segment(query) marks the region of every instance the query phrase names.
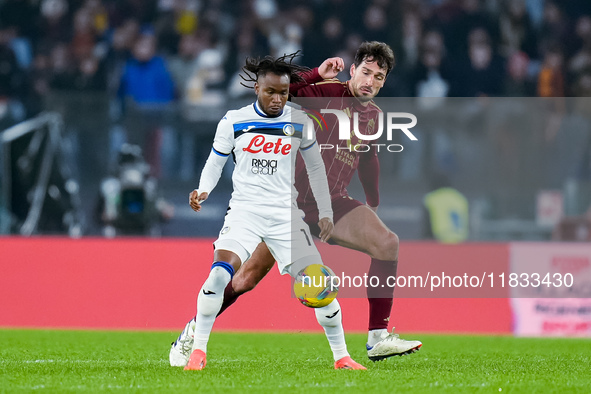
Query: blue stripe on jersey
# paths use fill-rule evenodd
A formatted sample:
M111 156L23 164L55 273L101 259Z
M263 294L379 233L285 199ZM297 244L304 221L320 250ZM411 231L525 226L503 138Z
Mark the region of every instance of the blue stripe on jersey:
M243 123L237 123L233 125L234 129L234 137L235 139L248 132L262 134L287 137L302 138L303 130L303 124L298 123L284 122L269 123L261 122L247 122Z
M252 130L256 132L258 128L273 129L283 130L286 125L291 125L295 131L303 131L303 124L299 123L283 122L258 122L249 122L237 123L233 124L234 132L244 132Z
M264 134L269 135L286 137L295 138L302 138L302 133L303 132L299 131L294 132L291 136L284 133L282 129L278 129L257 128L255 131L256 134ZM236 139L242 135L247 134L252 134L252 132L247 133L242 131L237 131L239 132L235 132L234 137Z
M304 150L304 151L309 149L316 144L316 139L313 143L306 147L301 147L300 150Z
M216 149L212 147L212 149L214 152L215 153L220 156L225 157L229 156L229 153L227 154L217 151Z

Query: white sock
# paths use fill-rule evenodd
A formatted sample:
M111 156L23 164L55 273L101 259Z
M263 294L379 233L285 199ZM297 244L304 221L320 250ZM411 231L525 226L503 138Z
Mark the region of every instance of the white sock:
M387 329L378 329L376 330L372 330L368 332L368 339L367 344L371 347L372 347L377 343L382 340L383 337L388 334L388 333Z
M316 318L324 330L333 354L334 360L336 361L344 357L349 356L345 340L344 330L342 324L342 315L340 306L337 300L335 299L328 305L324 307L315 309Z
M197 314L195 320L195 325L194 342L192 347L192 351L199 349L206 353L207 351L207 345L211 331L217 315L221 308L223 301L223 297L225 288L231 279L230 273L220 266L214 266L207 279L200 290L197 301Z

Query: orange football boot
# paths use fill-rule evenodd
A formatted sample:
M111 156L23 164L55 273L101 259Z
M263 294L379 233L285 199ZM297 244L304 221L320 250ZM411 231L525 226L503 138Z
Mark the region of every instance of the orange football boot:
M366 370L367 368L360 364L354 361L350 356L347 356L340 359L335 362L335 369L345 369L362 370Z
M197 349L191 353L189 360L184 368L184 370L202 370L206 365L206 353L201 350Z

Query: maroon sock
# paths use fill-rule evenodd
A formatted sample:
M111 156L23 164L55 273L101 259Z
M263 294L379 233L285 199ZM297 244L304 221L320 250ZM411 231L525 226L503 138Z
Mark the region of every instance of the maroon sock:
M232 281L230 281L226 287L224 291L224 294L223 303L219 312L217 315L218 316L221 314L230 306L236 301L241 294L236 293L233 288L232 285Z
M387 329L390 318L390 315L393 303L393 297L394 287L387 287L388 277L395 277L397 269L397 261L387 261L372 259L368 275L371 279L372 276L378 277L380 285L375 287L367 286L367 294L369 305L369 330L383 329ZM375 279L373 283L378 283ZM384 283L384 287L380 286Z

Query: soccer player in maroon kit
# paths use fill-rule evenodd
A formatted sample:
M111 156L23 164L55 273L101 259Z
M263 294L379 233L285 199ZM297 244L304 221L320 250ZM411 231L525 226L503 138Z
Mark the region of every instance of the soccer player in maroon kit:
M376 151L360 152L347 148L363 142L353 134L350 140L340 140L335 116L325 116L328 128L317 133L317 140L320 145L330 145L335 148L322 149L322 156L326 167L335 225L329 242L369 254L371 260L368 277L377 276L382 284L387 283L387 277L396 275L398 258L399 238L379 218L376 213L379 202L379 163ZM351 79L343 83L334 78L345 68L342 58L329 58L318 67L303 74L305 82L290 85L290 94L295 97L330 97L325 108L330 109L347 110L359 113L359 130L361 134L372 135L381 111L372 100L383 86L388 74L394 66L394 54L387 44L379 42L364 42L357 51L354 63L350 68ZM420 341L406 341L387 331L393 300L393 287L367 287L369 307L368 357L374 361L397 355L413 353L423 345ZM273 266L274 259L263 242L253 254L249 261L226 288L221 313L242 294L253 289ZM298 191L298 207L305 212L305 220L313 234L318 235L318 212L302 161L298 160L296 167L296 187ZM171 347L171 359L185 354L187 345L190 350L192 342L192 319ZM366 198L366 204L350 197L346 189L357 170Z

